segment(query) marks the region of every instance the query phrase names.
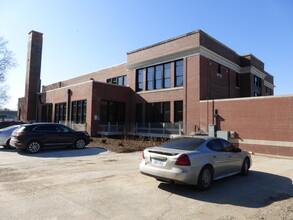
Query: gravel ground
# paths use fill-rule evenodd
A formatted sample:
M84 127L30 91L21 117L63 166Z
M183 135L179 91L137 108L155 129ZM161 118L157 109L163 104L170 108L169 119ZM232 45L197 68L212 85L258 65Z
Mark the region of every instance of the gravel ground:
M253 155L253 165L250 173L247 177L235 176L215 182L208 191L202 192L191 186L160 183L154 179L140 174L138 170L138 165L141 160L141 152L136 152L123 154L111 152L95 147L90 147L80 150L62 149L58 150L44 151L34 155L7 149L0 148L0 219L123 219L199 219L208 220L215 219L222 220L245 219L261 220L266 219L271 220L293 220L293 189L292 185L293 173L293 159L276 158Z

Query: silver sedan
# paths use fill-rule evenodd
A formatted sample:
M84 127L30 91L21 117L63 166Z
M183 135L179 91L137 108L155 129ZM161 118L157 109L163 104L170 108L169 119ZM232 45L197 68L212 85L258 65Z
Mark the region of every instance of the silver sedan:
M11 146L10 147L10 142L11 136L13 131L19 127L21 125L12 125L14 126L5 127L7 128L0 129L0 146L4 146L6 148L10 148Z
M209 188L213 180L219 179L236 174L247 175L252 162L250 154L247 152L235 147L229 142L224 139L200 136L198 137L187 137L174 139L156 147L152 147L145 149L142 153L142 160L139 167L141 173L155 178L160 181L189 184L195 185L202 190L205 190Z

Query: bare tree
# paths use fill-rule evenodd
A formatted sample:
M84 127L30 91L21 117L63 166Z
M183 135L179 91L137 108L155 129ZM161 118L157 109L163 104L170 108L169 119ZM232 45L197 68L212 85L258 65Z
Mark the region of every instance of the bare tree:
M7 93L8 85L4 82L6 82L6 75L9 69L10 69L16 65L15 59L14 59L12 51L9 51L6 46L7 42L1 36L0 39L0 110L6 102L7 102L9 97L8 97Z

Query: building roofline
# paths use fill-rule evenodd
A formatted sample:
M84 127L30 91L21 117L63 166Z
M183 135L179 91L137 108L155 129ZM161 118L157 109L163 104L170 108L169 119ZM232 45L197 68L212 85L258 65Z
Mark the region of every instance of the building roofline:
M195 30L197 31L193 31L179 36L169 39L153 44L152 44L148 46L144 47L128 52L127 51L127 55L138 52L144 50L164 44L178 39L182 38L202 32L201 30Z

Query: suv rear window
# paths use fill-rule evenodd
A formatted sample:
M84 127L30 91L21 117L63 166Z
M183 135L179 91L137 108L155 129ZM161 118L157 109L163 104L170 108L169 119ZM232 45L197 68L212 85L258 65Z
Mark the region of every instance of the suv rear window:
M205 139L195 138L181 138L179 139L171 140L159 146L160 147L162 147L172 149L184 150L189 151L193 151L197 149L201 144L205 142Z
M52 125L39 125L40 126L36 126L34 129L33 127L33 131L42 132L44 131L49 132L56 132L56 126Z

